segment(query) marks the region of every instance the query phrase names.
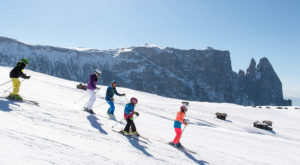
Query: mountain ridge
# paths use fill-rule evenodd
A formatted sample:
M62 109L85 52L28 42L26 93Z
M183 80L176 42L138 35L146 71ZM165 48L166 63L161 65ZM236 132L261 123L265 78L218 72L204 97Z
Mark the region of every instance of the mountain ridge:
M280 81L272 67L266 72L262 72L266 75L271 75L271 77L265 76L262 81L258 81L252 78L256 83L249 84L247 81L251 76L242 72L237 73L232 70L230 52L226 50L223 51L214 49L209 47L203 50L198 50L194 49L184 50L167 47L162 47L149 44L142 46L104 50L89 49L87 50L80 50L47 46L25 44L19 41L12 39L0 37L0 64L6 66L13 66L19 59L24 57L29 58L31 62L28 68L36 71L71 80L86 82L90 72L97 68L102 69L103 75L100 79L100 84L108 84L113 80L117 80L121 86L169 97L192 100L215 102L226 102L247 105L291 105L291 101L284 100L282 96L282 86ZM246 91L261 88L268 83L276 85L271 86L278 92L266 91L263 93L253 94ZM260 64L254 67L255 70L271 64L269 62ZM259 77L261 72L259 70L252 73ZM271 99L267 98L272 95Z

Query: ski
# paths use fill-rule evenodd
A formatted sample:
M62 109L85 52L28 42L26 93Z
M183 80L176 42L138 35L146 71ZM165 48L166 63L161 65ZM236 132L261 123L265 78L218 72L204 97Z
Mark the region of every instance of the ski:
M150 139L141 135L136 136L140 138L141 138L151 143ZM135 136L137 135L132 135Z
M172 145L171 142L166 143L174 147L175 148L177 148L179 150L188 152L193 154L197 154L198 153L194 151L186 148L186 147L183 146L179 147Z
M35 101L31 100L25 99L20 100L8 97L0 97L3 98L14 101L24 103L30 104L34 105L39 106L39 103Z
M147 144L149 143L143 140L139 139L139 136L131 135L133 134L128 135L124 134L122 130L118 131L112 129L112 131L116 132L124 136L132 138L143 143Z

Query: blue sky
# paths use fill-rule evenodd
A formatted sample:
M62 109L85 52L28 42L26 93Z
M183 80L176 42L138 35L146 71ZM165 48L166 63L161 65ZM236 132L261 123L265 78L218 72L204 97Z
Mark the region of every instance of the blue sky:
M126 47L148 43L184 49L203 49L210 46L216 49L231 51L232 68L235 72L241 69L245 70L248 66L252 57L258 62L261 57L267 57L272 64L276 72L282 81L285 95L300 97L300 52L300 1L296 0L25 0L0 0L0 36L5 36L29 43L67 47L81 47L103 49Z

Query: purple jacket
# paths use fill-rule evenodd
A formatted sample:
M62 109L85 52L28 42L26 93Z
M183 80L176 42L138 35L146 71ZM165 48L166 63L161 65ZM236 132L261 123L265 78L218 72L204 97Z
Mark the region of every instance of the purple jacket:
M97 81L98 79L96 75L92 73L91 75L90 73L90 77L88 81L87 88L88 89L93 90L97 89L96 88Z

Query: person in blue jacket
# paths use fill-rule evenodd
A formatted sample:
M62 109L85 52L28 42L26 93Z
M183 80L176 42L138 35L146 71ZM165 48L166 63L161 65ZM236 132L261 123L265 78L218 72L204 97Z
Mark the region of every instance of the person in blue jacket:
M119 96L125 96L125 94L119 94L116 89L117 82L114 79L111 84L112 85L108 87L106 93L106 98L105 98L107 102L110 106L107 112L107 113L109 116L113 116L114 114L115 107L114 104L114 94L118 95Z
M133 97L130 99L130 103L126 104L124 111L124 118L127 122L127 123L123 131L124 134L126 135L130 135L130 130L131 130L133 135L139 136L139 134L136 130L136 128L135 124L133 120L133 115L139 116L139 113L134 110L135 107L138 102L137 98Z

